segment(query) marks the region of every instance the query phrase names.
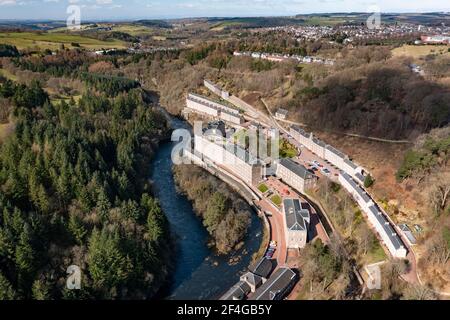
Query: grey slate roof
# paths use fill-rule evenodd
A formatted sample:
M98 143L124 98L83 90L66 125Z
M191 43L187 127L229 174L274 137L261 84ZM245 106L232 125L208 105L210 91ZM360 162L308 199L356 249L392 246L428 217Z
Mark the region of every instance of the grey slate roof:
M326 143L318 139L313 137L313 139L312 139L314 143L320 146L325 148L326 147Z
M346 173L342 171L341 174L346 181L351 185L352 189L356 191L359 196L361 196L364 201L365 202L367 203L371 201L371 199L365 191L351 178L351 176Z
M246 282L250 285L252 285L256 287L256 288L260 286L262 283L262 278L258 275L252 273L252 272L248 272L241 276L240 280Z
M276 113L281 114L286 116L288 113L288 111L284 109L280 108L276 111Z
M257 289L250 299L251 300L281 300L287 292L286 292L289 288L293 286L297 279L297 275L289 268L280 268L272 275L268 281L264 283L261 287Z
M211 102L220 104L219 102L215 101L214 100L209 98L205 96L204 96L194 93L190 92L192 93L189 93L188 97L191 98L203 99L208 101Z
M404 245L402 241L395 230L394 229L390 224L385 224L384 227L384 229L393 245L395 249L399 249L402 247L404 247Z
M248 284L242 281L240 281L236 284L225 293L220 299L221 300L242 300L249 294L251 290Z
M395 249L400 249L401 247L405 247L401 239L398 234L387 219L385 215L375 206L370 206L369 208L371 212L375 215L376 219L381 226L388 237L392 244Z
M200 95L195 93L189 93L187 99L194 101L212 108L219 110L219 109L223 112L234 115L236 113L234 113L229 110L232 110L238 113L239 113L239 109L228 106L218 101L216 101L205 96ZM221 108L217 108L217 107L211 104L212 102L221 106ZM207 101L202 101L205 100Z
M259 162L257 158L248 152L248 151L241 147L232 143L228 143L225 147L227 150L233 152L237 157L243 161L244 161L249 164L259 164Z
M309 138L310 136L310 134L305 131L297 126L291 126L292 129L298 133L306 138Z
M290 159L281 159L280 161L280 165L284 166L298 176L299 176L304 179L309 179L313 178L313 174L309 171L304 166L297 163Z
M356 173L355 176L359 181L363 183L365 181L365 177L360 173Z
M417 242L417 241L413 234L411 230L408 226L407 224L400 224L399 227L403 233L404 233L408 240L411 244L416 244Z
M330 145L327 145L326 148L328 150L336 155L342 159L346 159L347 158L345 154L335 148Z
M286 224L288 229L294 231L306 231L309 223L310 223L310 214L308 210L303 210L301 207L300 200L296 199L284 199L283 202L284 209L284 213L286 216Z
M357 169L358 167L357 165L350 160L349 159L345 159L344 162L349 165L352 169Z
M271 260L264 257L263 257L253 265L249 267L249 271L255 274L267 279L273 269L273 264Z

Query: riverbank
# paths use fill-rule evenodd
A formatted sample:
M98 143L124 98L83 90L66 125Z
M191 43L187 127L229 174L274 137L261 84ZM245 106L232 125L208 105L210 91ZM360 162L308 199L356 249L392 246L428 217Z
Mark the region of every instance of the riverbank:
M223 182L202 169L193 165L179 165L173 167L174 178L177 185L178 190L188 198L192 202L195 212L202 222L209 234L211 239L210 244L217 250L218 254L227 254L233 251L241 245L250 224L251 208L242 198L237 195Z
M214 249L208 247L209 235L193 210L191 202L182 194L177 193L176 186L172 173L173 164L171 158L171 152L176 142L166 141L161 143L151 164L151 179L155 195L158 199L161 207L169 222L171 233L175 243L172 249L174 257L173 268L166 285L158 294L158 298L195 300L200 299L217 299L234 284L236 280L248 267L251 263L252 257L259 249L262 238L263 225L256 213L251 210L250 224L247 233L242 241L242 247L226 255L217 255ZM168 116L168 120L172 129L182 128L192 130L188 123L177 118Z

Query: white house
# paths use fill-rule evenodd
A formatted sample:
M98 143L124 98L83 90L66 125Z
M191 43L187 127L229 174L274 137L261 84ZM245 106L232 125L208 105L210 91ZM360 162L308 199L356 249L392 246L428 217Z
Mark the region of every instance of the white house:
M312 189L315 185L317 180L316 176L302 165L297 163L290 159L280 159L276 165L276 176L280 178L287 184L298 191L304 193L308 189Z
M284 120L287 118L288 112L287 110L281 108L277 110L275 114L275 117L279 119Z
M366 215L368 220L374 229L375 229L383 243L388 249L392 256L398 258L405 258L407 254L407 250L401 238L393 226L389 221L386 216L377 206L366 192L353 180L351 176L343 172L339 176L339 181L346 190L351 194L362 210Z
M299 199L284 199L283 204L283 218L285 230L286 245L288 249L295 249L304 248L307 242L308 236L308 231L310 223L310 214L309 209L306 209L301 203Z

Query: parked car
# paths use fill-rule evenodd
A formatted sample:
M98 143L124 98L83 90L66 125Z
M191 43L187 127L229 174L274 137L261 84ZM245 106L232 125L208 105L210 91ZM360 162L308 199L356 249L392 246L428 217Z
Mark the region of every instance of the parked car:
M331 171L326 168L324 168L321 170L322 174L323 174L327 176L329 176L331 173Z

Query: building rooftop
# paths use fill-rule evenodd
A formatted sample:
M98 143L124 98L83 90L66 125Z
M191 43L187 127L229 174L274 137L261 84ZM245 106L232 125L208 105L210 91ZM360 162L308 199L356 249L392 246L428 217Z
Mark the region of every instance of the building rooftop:
M255 274L267 279L269 276L273 269L273 261L264 257L263 258L256 262L256 263L249 267L249 271Z
M326 144L322 141L314 137L312 138L314 139L312 139L314 143L320 146L325 148L326 146Z
M290 159L284 158L279 161L279 164L285 167L291 171L298 176L306 180L307 179L312 179L314 176L307 168L302 165L297 163Z
M369 209L375 216L377 221L382 227L392 244L395 249L399 249L403 247L405 247L403 243L398 234L387 219L385 215L374 205L369 207Z
M306 231L310 222L310 211L302 209L300 199L284 199L283 201L284 213L286 217L286 224L288 229L292 231Z
M187 99L193 101L200 103L212 108L217 109L219 108L215 105L213 104L220 104L219 102L215 101L203 96L193 93L189 93Z
M256 287L256 288L260 286L262 283L262 277L251 272L248 272L241 276L240 280L245 282Z
M400 224L399 226L400 230L404 233L410 243L414 245L415 243L416 245L417 241L408 225L406 224Z
M215 121L208 123L208 125L204 130L204 135L219 135L223 137L227 136L226 135L226 127L224 122L222 121Z
M278 114L286 116L288 113L288 111L284 109L280 108L275 112Z
M227 108L228 109L221 109L222 114L223 113L227 113L226 114L239 117L240 115L239 116L239 111L238 109L234 109L228 106L223 106Z
M349 183L354 191L362 198L364 202L368 203L368 202L372 201L372 200L366 192L351 178L351 176L346 173L342 171L341 174L344 179Z
M230 152L234 153L235 156L241 160L249 164L260 164L260 162L257 157L256 157L243 148L239 146L232 143L228 143L227 145L226 143L226 149Z
M240 281L236 284L225 293L220 299L221 300L242 300L249 294L251 290L249 285L242 281Z
M291 129L295 131L301 135L307 138L311 137L309 136L311 135L299 127L297 126L291 126Z
M356 169L359 167L349 159L345 159L344 162L349 165L352 169Z
M346 155L337 149L331 146L332 145L327 145L326 148L328 150L336 155L342 159L346 159L347 157Z
M358 172L358 173L355 174L355 176L360 182L364 183L365 179L365 178L362 174Z
M270 278L270 279L257 289L255 293L251 296L250 300L279 300L283 298L282 294L285 294L285 290L297 280L297 276L291 269L287 268L279 268Z
M385 231L387 234L395 249L399 249L403 247L404 248L405 247L402 241L399 236L390 223L383 225Z
M215 109L219 109L223 112L230 114L238 114L240 113L239 109L235 108L235 107L230 105L225 101L217 101L201 95L194 93L189 93L187 99L194 101Z

